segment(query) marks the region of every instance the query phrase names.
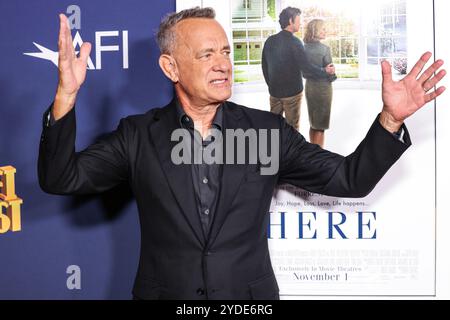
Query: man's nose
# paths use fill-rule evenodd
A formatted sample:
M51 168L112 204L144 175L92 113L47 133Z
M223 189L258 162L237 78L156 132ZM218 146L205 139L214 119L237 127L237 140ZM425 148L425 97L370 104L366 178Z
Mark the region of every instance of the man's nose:
M213 68L214 71L228 72L231 68L231 64L229 56L227 56L220 54L215 58Z

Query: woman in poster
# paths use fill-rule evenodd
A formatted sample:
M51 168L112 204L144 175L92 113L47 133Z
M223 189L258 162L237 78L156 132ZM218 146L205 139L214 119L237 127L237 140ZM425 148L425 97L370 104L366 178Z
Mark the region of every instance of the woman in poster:
M304 78L306 79L305 88L305 92L308 109L310 126L309 134L311 143L317 144L322 147L324 146L324 131L329 128L331 108L332 98L333 93L332 88L332 81L336 80L336 75L332 75L325 79L320 79L307 72L304 72ZM306 54L310 62L321 67L325 67L332 62L330 48L321 42L326 36L325 22L320 19L313 19L307 25L306 32L304 38L305 48Z

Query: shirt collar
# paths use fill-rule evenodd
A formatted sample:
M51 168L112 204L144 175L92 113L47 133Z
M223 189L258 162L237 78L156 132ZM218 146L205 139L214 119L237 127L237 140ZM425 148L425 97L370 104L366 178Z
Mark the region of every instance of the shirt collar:
M176 102L177 116L181 127L186 127L193 128L194 124L191 118L187 115L178 99L176 99ZM216 113L213 119L212 126L217 129L222 130L223 118L223 103L221 103L218 107L216 111Z

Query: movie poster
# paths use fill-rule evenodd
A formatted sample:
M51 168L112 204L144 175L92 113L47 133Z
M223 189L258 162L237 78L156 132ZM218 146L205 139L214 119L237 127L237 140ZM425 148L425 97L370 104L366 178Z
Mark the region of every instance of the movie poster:
M413 144L367 197L358 199L336 198L315 194L287 185L280 186L274 193L270 210L269 245L273 268L279 284L281 297L289 299L298 296L427 296L435 293L435 135L434 104L425 107L406 122ZM269 111L269 94L261 69L261 58L265 40L271 35L280 31L278 15L287 5L302 9L300 31L295 35L302 39L307 22L319 17L327 22L327 38L322 42L330 47L338 78L334 83L330 127L325 133L325 149L344 155L352 153L364 137L382 107L380 62L385 58L392 64L394 79L400 80L424 51L433 51L433 1L378 0L369 3L350 0L337 1L325 0L235 0L226 2L202 1L203 6L213 6L218 14L217 18L228 34L232 48L234 68L234 84L232 101L250 107ZM307 105L303 94L300 116L300 132L309 140L309 125Z

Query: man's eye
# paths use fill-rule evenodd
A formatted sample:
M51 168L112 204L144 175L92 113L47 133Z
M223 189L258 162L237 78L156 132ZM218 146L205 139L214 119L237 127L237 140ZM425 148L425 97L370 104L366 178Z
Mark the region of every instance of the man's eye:
M232 51L224 51L224 55L226 56L230 56L231 52Z

